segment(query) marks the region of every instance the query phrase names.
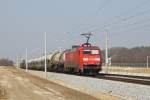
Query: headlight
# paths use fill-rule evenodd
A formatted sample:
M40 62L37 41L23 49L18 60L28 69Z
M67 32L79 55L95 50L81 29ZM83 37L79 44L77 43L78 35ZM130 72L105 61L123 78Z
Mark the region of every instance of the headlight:
M83 61L88 61L88 58L83 58Z
M100 61L100 58L95 58L96 61Z

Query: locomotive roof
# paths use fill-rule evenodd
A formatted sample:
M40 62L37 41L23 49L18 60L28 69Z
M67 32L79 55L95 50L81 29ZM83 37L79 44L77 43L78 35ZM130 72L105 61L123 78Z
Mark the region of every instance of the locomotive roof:
M81 46L86 49L92 48L95 49L99 49L99 47L97 46Z

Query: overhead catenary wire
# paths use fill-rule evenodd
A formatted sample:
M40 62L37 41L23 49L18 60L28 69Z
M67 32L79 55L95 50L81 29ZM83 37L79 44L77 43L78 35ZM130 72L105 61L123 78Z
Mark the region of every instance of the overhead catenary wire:
M101 11L105 9L104 8L108 6L111 2L113 0L106 0L105 2L101 3L100 7L101 6L102 7L97 8L97 10L93 13L92 14L93 15L97 15L101 12L103 12ZM90 20L86 17L84 18L85 22L87 20ZM79 32L83 29L79 29L81 27L78 27L78 30ZM90 16L92 15L90 14L86 16ZM76 33L74 32L68 32L71 33ZM80 26L84 26L80 24L79 26ZM76 29L75 28L75 30L76 30ZM85 33L86 33L86 32L85 31ZM82 34L82 33L81 32L81 34Z
M103 10L106 6L107 8L108 4L110 4L112 0L105 0L107 1L103 3L99 9L98 7L97 13L99 14L101 10Z
M137 26L133 28L127 30L117 31L111 31L114 33L119 33L130 32L134 32L138 31L142 29L149 28L150 25L149 24L147 25L148 24L141 26Z
M140 20L133 23L126 24L127 28L128 27L131 26L129 27L133 26L145 23L150 22L150 18L142 20ZM125 26L125 25L124 24L124 26Z
M122 16L127 15L136 11L136 10L141 8L142 7L143 7L148 4L149 1L150 3L150 0L146 0L142 2L141 2L137 5L132 8L129 9L123 12L122 12L116 16L115 16L111 19L110 20L118 19L124 17Z
M88 28L86 29L90 29L92 30L84 31L87 32L91 32L102 29L103 28L105 28L109 26L109 27L113 25L120 24L122 22L124 22L135 17L142 15L142 14L146 14L146 13L150 12L150 8L149 10L142 11L144 12L136 13L135 15L131 15L127 17L123 17L123 15L129 15L127 14L133 13L133 10L135 13L135 10L140 8L143 7L143 6L148 4L149 1L150 3L150 0L146 0L142 2L141 2L137 5L132 8L127 10L128 11L123 12L118 15L114 17L109 20L108 19L105 23L104 21L104 25L100 27L96 25L92 26L91 26ZM114 20L117 19L117 21L113 22L110 23L110 21ZM95 28L93 29L91 28Z
M143 16L145 14L150 12L150 9L147 10L143 11L139 13L137 13L134 15L129 16L121 19L117 21L107 24L105 24L101 27L93 29L94 30L90 30L87 32L91 32L99 30L103 31L106 30L106 26L107 28L113 25L121 24L121 23L129 20L136 17Z
M130 24L126 24L118 27L118 25L117 28L117 33L120 29L121 31L127 28L129 28L133 29L134 27L138 27L138 29L142 29L144 27L141 28L137 26L141 26L143 24L149 23L150 22L150 18L142 20L141 20L131 23L127 22ZM115 27L116 27L116 26L113 26L110 28L108 29L111 29L113 32L114 28L113 30L112 27ZM149 26L148 24L146 27ZM122 29L122 27L123 27L123 28Z

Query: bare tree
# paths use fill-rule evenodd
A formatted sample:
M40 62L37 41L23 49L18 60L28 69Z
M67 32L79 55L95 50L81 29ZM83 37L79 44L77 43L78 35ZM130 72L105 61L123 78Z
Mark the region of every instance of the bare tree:
M150 46L148 47L142 47L144 46L140 47L131 48L117 47L111 48L110 47L108 56L112 58L112 63L146 63L146 57L149 56L150 56ZM105 54L103 50L102 53L104 58L105 57L104 53Z
M0 59L0 66L13 66L14 65L13 61L5 58L1 58L3 59Z

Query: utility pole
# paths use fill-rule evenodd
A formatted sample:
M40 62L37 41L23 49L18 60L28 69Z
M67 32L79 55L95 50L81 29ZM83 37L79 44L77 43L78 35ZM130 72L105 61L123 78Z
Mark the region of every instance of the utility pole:
M60 47L59 52L62 52L62 49Z
M18 68L20 68L20 56L18 56Z
M28 51L26 47L26 73L28 69Z
M147 56L147 69L149 66L149 56Z
M45 77L47 80L47 33L45 31Z
M108 70L107 66L108 68L108 32L106 32L106 37L105 44L106 42L105 47L106 47L105 50L105 67L107 68L107 72Z
M18 55L17 57L16 61L16 65L17 69L19 64L18 63Z

